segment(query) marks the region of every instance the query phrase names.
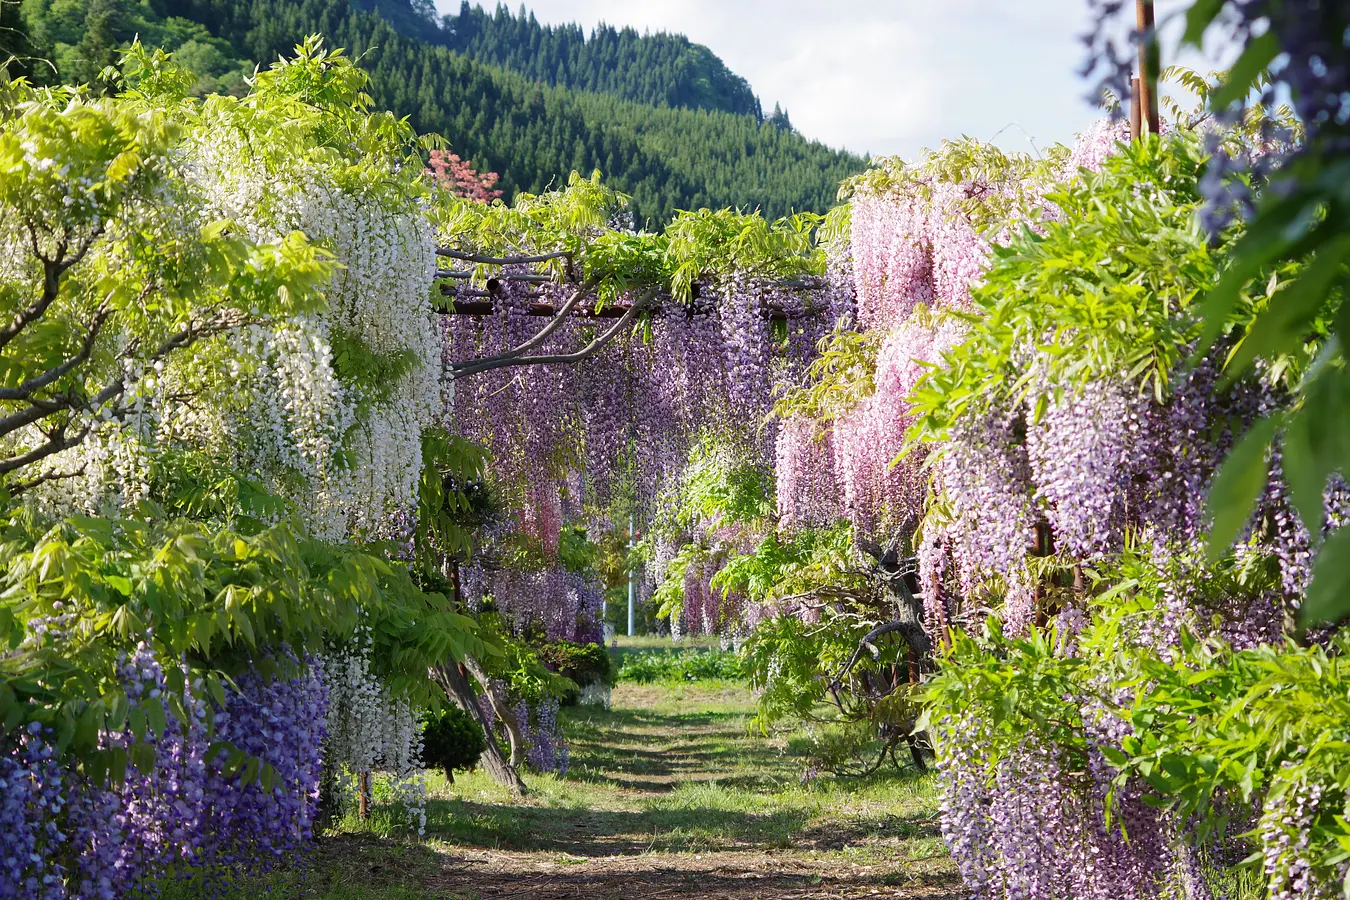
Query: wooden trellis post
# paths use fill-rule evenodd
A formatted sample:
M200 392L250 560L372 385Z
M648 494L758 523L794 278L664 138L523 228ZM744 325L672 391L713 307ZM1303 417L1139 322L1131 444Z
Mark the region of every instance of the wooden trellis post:
M1153 0L1136 0L1136 16L1137 28L1141 36L1138 51L1139 75L1132 80L1130 102L1131 138L1137 140L1143 136L1145 124L1149 133L1160 134L1160 122L1158 92L1159 64L1159 51L1155 33L1155 13Z

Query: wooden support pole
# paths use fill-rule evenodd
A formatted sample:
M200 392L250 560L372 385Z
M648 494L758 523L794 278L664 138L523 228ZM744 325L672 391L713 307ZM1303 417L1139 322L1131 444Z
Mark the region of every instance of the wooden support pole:
M367 771L359 774L358 785L359 805L358 809L359 817L363 821L369 819L372 796L371 785L371 773Z
M1159 68L1159 53L1155 27L1155 12L1153 0L1136 0L1136 14L1137 28L1140 34L1139 53L1139 78L1135 92L1139 99L1141 126L1146 122L1150 134L1160 134L1160 124L1158 90Z

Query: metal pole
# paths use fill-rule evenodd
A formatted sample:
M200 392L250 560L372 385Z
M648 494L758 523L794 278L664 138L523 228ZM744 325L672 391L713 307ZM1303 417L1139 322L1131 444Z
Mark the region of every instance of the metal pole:
M629 543L628 543L630 564L628 586L628 605L627 634L631 637L635 635L635 610L636 588L635 574L631 566L631 556L635 545L634 538L634 519L630 513Z

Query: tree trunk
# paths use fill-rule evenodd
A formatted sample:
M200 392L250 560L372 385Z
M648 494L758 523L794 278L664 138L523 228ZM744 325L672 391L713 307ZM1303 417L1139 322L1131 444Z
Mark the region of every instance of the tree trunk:
M517 796L524 796L529 792L519 773L521 737L518 724L503 697L497 697L498 692L476 661L466 654L465 661L483 688L496 715L502 720L511 748L511 756L509 761L503 757L492 728L485 716L462 669L454 664L438 666L433 673L442 687L461 707L478 721L484 732L486 748L481 758L491 778L498 783L508 788ZM459 564L457 559L449 557L447 561L452 588L452 599L456 609L463 609Z
M456 664L443 665L433 668L432 675L436 681L457 704L478 721L486 736L486 747L481 758L488 773L493 780L512 791L517 796L525 796L529 791L517 771L504 756L492 732L491 726L478 703L471 686Z
M510 766L518 769L523 763L524 743L519 724L502 690L483 669L476 659L466 654L463 664L467 671L481 686L484 693L507 734L510 748Z
M932 673L934 669L933 653L934 645L925 628L922 604L916 596L916 585L911 574L902 574L901 560L894 548L883 552L875 545L863 544L863 549L874 558L887 590L894 603L896 617L893 623L917 659L911 661L911 666L916 667L918 676Z

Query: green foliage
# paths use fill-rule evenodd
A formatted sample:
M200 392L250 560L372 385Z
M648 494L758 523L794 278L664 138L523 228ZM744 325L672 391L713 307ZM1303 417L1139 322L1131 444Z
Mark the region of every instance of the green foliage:
M1115 786L1142 785L1153 804L1177 811L1179 820L1194 823L1200 840L1229 830L1231 820L1255 806L1279 826L1281 803L1311 786L1322 791L1318 814L1298 835L1312 849L1307 855L1324 875L1344 860L1350 835L1340 815L1350 774L1347 641L1341 634L1321 646L1265 645L1238 652L1219 638L1196 636L1241 598L1258 597L1278 586L1278 574L1259 559L1232 556L1200 568L1174 560L1160 568L1142 548L1132 548L1112 567L1092 572L1092 624L1078 635L1075 655L1066 654L1056 630L1033 628L1024 638L1007 635L993 617L978 635L953 630L940 670L927 686L928 726L943 740L954 723L975 723L980 756L991 779L1001 762L1032 744L1054 748L1070 783L1087 780L1086 717L1104 717L1130 726L1119 748L1099 747L1117 771ZM1194 598L1195 618L1182 624L1180 644L1163 657L1149 640L1179 591ZM968 749L972 737L968 734L956 739Z
M547 644L539 634L526 633L521 635L512 633L508 622L499 612L479 613L477 619L481 635L500 649L492 658L481 660L489 675L506 681L510 697L535 705L546 699L564 699L579 692L579 685L571 679L550 669L545 663L544 648Z
M1047 196L1064 212L1060 220L1041 224L1041 234L1025 229L1005 247L993 246L994 264L984 281L973 292L976 312L968 317L972 327L966 340L946 355L946 365L933 370L914 392L918 417L910 439L941 440L955 420L995 408L1015 408L1025 402L1038 417L1052 398L1083 383L1123 373L1141 391L1162 398L1178 365L1186 359L1201 327L1195 314L1196 300L1218 279L1219 253L1210 247L1197 221L1199 171L1203 158L1197 138L1183 135L1137 142L1109 159L1099 173L1084 173ZM1033 371L1022 362L1033 354L1039 363Z
M715 435L707 434L692 449L678 491L638 550L644 556L652 551L653 539L659 534L679 546L674 558L668 562L661 582L657 585L650 601L658 618L675 620L683 613L685 576L693 569L715 572L755 543L775 510L771 476L760 465L744 460L736 451L722 444Z
M165 111L141 109L138 102L76 99L61 92L43 93L16 84L10 104L0 111L0 210L16 245L30 254L0 287L0 313L11 325L0 360L2 427L15 461L4 472L79 443L99 416L120 415L130 401L126 396L127 371L178 361L185 389L196 389L209 377L224 350L218 336L231 328L316 311L324 301L319 290L334 270L325 253L296 232L275 243L257 244L238 235L228 224L190 215L198 203L170 161L185 132ZM44 435L20 435L19 426L42 423Z
M131 725L139 742L162 731L165 706L158 701L129 699L117 676L118 659L146 641L163 665L170 688L164 702L182 723L186 691L220 705L233 676L245 668L282 674L280 647L297 654L323 650L328 641L349 639L359 620L370 626L374 645L373 665L394 693L422 705L435 705L438 690L428 679L428 665L469 652L488 652L468 619L451 611L445 598L417 591L404 569L370 553L299 538L285 523L248 534L165 516L162 510L145 506L146 520L74 518L46 530L20 516L6 532L2 549L6 565L0 624L11 651L0 662L0 721L7 732L37 721L56 730L60 747L100 773L124 773L128 751L98 747L98 731ZM131 750L133 760L154 748L147 743Z
M245 78L252 73L253 64L239 58L227 42L211 35L205 26L181 17L165 15L164 2L108 2L104 0L24 0L6 6L19 6L18 27L25 33L31 59L25 60L25 73L42 83L56 82L75 83L99 81L105 68L116 64L119 51L134 39L175 53L182 65L195 74L185 87L197 96L208 93L242 93Z
M662 580L655 588L649 601L650 605L655 609L657 618L672 621L678 621L683 613L685 599L685 580L691 566L704 563L710 557L710 551L700 544L691 542L683 545L668 563Z
M712 436L706 436L691 452L689 463L684 472L679 504L674 515L674 526L687 529L700 522L716 521L746 523L755 523L772 515L774 508L770 477L761 467L738 458L736 454L719 445Z
M248 477L206 452L200 450L168 448L150 460L150 496L162 506L170 517L180 517L206 523L218 523L247 534L255 534L292 512L285 500L268 491L266 486Z
M806 595L823 588L844 591L863 588L865 580L853 564L853 530L846 522L829 529L801 529L789 533L769 532L751 553L731 555L712 581L712 587L726 592L738 592L755 602L766 603L789 596Z
M799 213L771 221L758 213L748 214L733 209L680 211L665 229L667 263L670 268L669 280L674 297L689 299L694 281L710 274L748 274L779 280L788 280L823 273L823 254L815 246L815 232L822 219L818 215Z
M491 500L487 487L487 451L479 445L441 429L430 429L423 436L423 469L418 488L418 518L414 541L419 563L425 572L440 571L446 558L463 558L473 550L473 531L485 521L491 507Z
M707 680L742 680L747 676L738 655L732 652L713 649L688 649L675 651L635 653L624 657L617 673L617 681L645 684L667 682L689 682Z
M802 384L787 392L775 404L772 415L785 420L795 416L829 423L847 415L864 399L875 393L874 379L880 347L885 337L885 331L880 329L862 331L839 327L821 342L817 358L813 360Z
M903 749L899 757L894 752L895 745L888 735L883 737L870 721L845 721L816 726L810 730L810 745L809 768L819 772L832 773L837 776L854 777L870 775L880 769L889 755L893 765L897 770L910 763L909 751Z
M373 350L356 334L341 328L332 330L330 337L334 373L344 383L362 396L364 403L373 405L387 401L397 381L413 369L415 361L411 350L393 354L380 354Z
M866 170L844 181L840 191L841 200L860 193L881 194L899 192L925 200L931 199L934 185L943 184L978 184L979 189L966 191L967 196L955 206L952 214L961 215L978 231L1001 230L1010 222L1040 219L1039 186L1057 177L1068 157L1068 148L1057 144L1041 156L1006 152L995 145L964 136L961 140L944 140L937 151L925 151L920 162L911 163L895 156L873 159ZM842 222L835 226L842 235Z
M1087 748L1080 705L1087 659L1058 653L1059 641L1054 629L1033 629L1025 638L1006 635L998 618L990 618L979 635L953 630L938 674L927 684L926 695L931 717L979 724L985 763L991 774L999 762L1022 750L1028 740L1047 743L1060 753L1071 772L1085 772ZM921 722L920 727L936 727L941 735L941 722Z
M600 550L597 544L591 541L585 528L573 526L561 529L557 554L559 562L565 570L578 574L585 574L595 570Z
M431 42L443 41L456 52L482 62L517 72L535 81L591 92L611 94L648 105L704 109L760 117L760 106L747 81L731 72L709 49L682 36L663 32L647 33L602 24L587 31L577 24L540 25L532 15L517 16L502 4L492 13L464 1L457 16L447 16L441 29L424 27L415 34Z
M1169 659L1119 640L1120 619L1108 615L1084 638L1085 656L1072 658L1055 652L1056 634L1035 629L1024 639L1003 636L995 620L980 638L957 633L940 675L931 683L928 696L934 718L982 722L981 752L991 776L1001 759L1033 742L1055 747L1070 776L1086 774L1087 746L1083 737L1083 710L1088 702L1132 726L1119 751L1108 746L1101 750L1118 770L1117 788L1131 781L1145 786L1155 804L1176 811L1181 820L1196 823L1199 839L1228 831L1231 819L1255 804L1269 811L1311 786L1322 791L1319 814L1298 835L1310 849L1303 852L1322 873L1333 872L1344 859L1350 832L1340 815L1349 773L1346 642L1339 636L1326 647L1268 646L1238 652L1217 639L1200 640L1185 631L1180 648Z
M569 271L579 272L584 282L593 285L602 303L613 300L622 292L654 287L686 304L692 302L694 281L713 281L736 272L776 279L799 279L823 274L825 260L814 239L820 216L798 214L775 220L730 209L678 212L661 233L616 230L634 200L601 181L598 169L587 179L574 172L563 188L538 194L522 193L510 204L486 204L446 197L438 214L442 243L497 257L526 251L566 253L566 257L539 263L535 271L558 277ZM472 268L475 280L482 283L499 268L481 263Z
M834 685L865 635L882 621L875 612L868 614L856 605L837 611L827 607L821 610L821 621L811 625L794 615L780 615L761 623L746 642L743 652L752 687L758 692L756 721L763 729L783 721L871 721L875 729L889 721L889 715L880 715L869 682L890 683L893 667L907 668L905 643L890 636L875 642L876 655L862 655L840 685Z
M423 725L422 760L427 767L441 769L452 783L455 770L469 770L475 768L481 755L486 748L486 738L482 727L475 718L457 706L447 705L437 712L428 712L423 715Z
M1350 282L1350 153L1346 152L1344 123L1328 122L1318 141L1295 154L1263 184L1253 218L1231 251L1222 278L1205 299L1202 347L1207 347L1222 334L1249 285L1268 277L1270 271L1296 273L1277 299L1259 310L1246 331L1246 347L1230 362L1229 377L1235 379L1259 359L1304 354L1310 341L1321 348L1315 363L1299 378L1293 398L1275 416L1281 435L1283 469L1301 519L1316 536L1323 521L1322 492L1331 473L1350 470L1350 378L1343 349L1350 338L1350 316L1342 300ZM1335 621L1350 613L1350 556L1343 552L1345 539L1327 542L1318 552L1305 621ZM1282 51L1274 29L1249 39L1233 67L1207 99L1217 112L1269 83L1268 69ZM1225 2L1195 2L1187 9L1186 41L1199 47L1207 28L1225 11ZM1228 464L1239 469L1251 469L1250 459L1238 457ZM1233 502L1232 515L1241 514Z
M795 615L776 616L760 624L746 643L744 652L751 685L758 693L757 720L762 727L783 719L803 720L812 718L818 705L827 697L829 676L840 669L856 645L856 639L850 644L847 639L852 635L841 635L834 629L818 631Z
M243 135L265 166L302 165L327 171L341 184L368 188L393 208L411 209L425 194L414 132L392 115L371 112L364 74L343 57L310 40L288 61L259 76L248 98L185 99L192 82L166 55L134 44L125 56L119 98L98 100L64 89L42 91L7 81L0 117L0 202L11 243L33 253L0 287L0 310L14 329L0 355L6 442L11 493L29 490L42 478L24 481L46 453L75 448L97 420L130 415L129 371L150 389L167 365L177 388L204 405L240 403L228 332L323 312L323 287L337 270L326 253L297 232L268 245L250 242L233 223L206 220L199 191L181 169L186 144L204 134ZM10 650L0 662L0 724L7 731L35 721L56 729L60 747L99 777L121 778L129 763L145 771L168 711L181 723L190 694L219 709L235 675L245 669L284 676L312 653L351 639L358 624L372 641L372 668L394 697L435 708L444 697L428 675L430 667L471 653L489 659L495 652L443 595L421 591L388 547L335 545L307 538L295 510L233 465L239 455L226 434L216 442L146 445L151 499L113 519L77 517L57 522L39 520L30 509L10 514L3 534L0 627ZM376 400L407 360L381 356L338 332L336 367L346 386ZM425 501L446 518L463 517L464 492L445 491L444 476L482 470L481 452L434 439L427 451L440 495L424 484ZM133 701L118 682L117 659L146 644L170 680L164 701ZM128 726L136 737L131 748L99 747L98 733ZM14 429L40 422L47 443L28 449ZM426 517L445 547L457 547L444 521Z

